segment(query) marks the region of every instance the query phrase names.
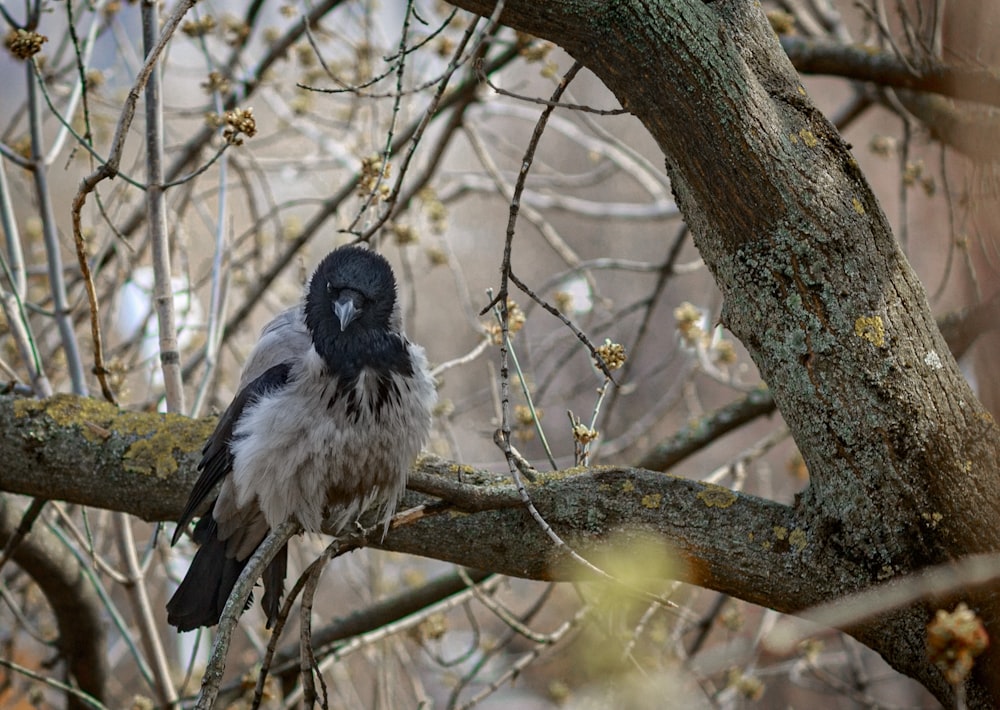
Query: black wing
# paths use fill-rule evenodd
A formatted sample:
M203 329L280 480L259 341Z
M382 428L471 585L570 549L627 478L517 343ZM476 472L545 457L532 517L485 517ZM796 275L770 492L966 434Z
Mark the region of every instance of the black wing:
M216 428L203 449L203 455L198 467L201 473L191 492L186 505L179 519L171 544L176 544L185 528L195 515L197 510L219 481L232 470L233 457L230 445L236 425L246 407L268 392L284 387L289 379L291 364L286 362L271 367L249 383L240 391L220 418Z

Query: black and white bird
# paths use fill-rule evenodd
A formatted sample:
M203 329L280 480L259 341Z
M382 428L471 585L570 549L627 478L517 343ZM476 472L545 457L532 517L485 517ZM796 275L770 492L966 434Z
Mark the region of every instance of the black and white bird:
M385 531L405 488L408 471L428 435L436 394L423 349L407 340L403 332L394 276L387 259L365 247L339 247L324 258L312 276L303 302L277 316L267 325L244 366L239 391L203 448L198 477L171 542L176 543L188 523L200 512L202 516L192 535L200 546L182 583L167 604L168 622L182 631L217 624L230 592L248 560L272 528L296 518L306 532L319 532L325 518L337 533L370 508L378 507ZM284 547L263 575L265 591L262 602L270 626L279 612L288 551ZM206 507L206 501L221 481L217 498Z

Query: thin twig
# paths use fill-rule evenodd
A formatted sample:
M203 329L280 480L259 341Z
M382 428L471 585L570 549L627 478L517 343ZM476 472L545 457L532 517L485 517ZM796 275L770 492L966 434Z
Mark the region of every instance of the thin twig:
M225 668L226 659L234 630L251 594L254 585L266 566L270 563L280 550L301 528L297 522L286 522L270 532L248 561L226 603L218 625L216 638L211 657L203 676L201 690L196 706L196 710L209 710L214 707Z
M178 697L173 682L156 619L153 612L143 574L135 550L135 542L128 514L123 513L115 513L114 522L120 552L124 561L129 579L126 589L133 606L133 610L140 637L153 671L156 682L155 688L160 702L168 706L176 703Z
M82 116L85 129L83 143L90 146L92 135L88 90L87 70L96 44L97 33L101 24L98 13L104 9L105 2L100 9L96 8L86 39L82 47L76 31L73 3L67 1L66 6L68 35L73 46L77 77L62 113L69 117L75 115L78 101L82 106ZM51 165L62 150L62 146L70 135L77 136L67 122L63 122L63 127L52 142L46 164ZM53 111L54 116L60 112Z
M555 631L550 634L544 643L539 643L533 648L512 662L506 670L491 682L487 687L461 706L459 710L470 710L496 691L507 682L517 678L519 674L548 648L563 638L572 630L577 627L590 612L590 607L584 606L571 618L561 624Z
M21 244L21 236L11 200L11 195L4 161L0 160L0 227L3 231L7 248L6 258L9 262L4 261L4 267L5 275L9 280L13 293L19 298L23 298L26 293L27 286L26 273L23 250Z
M519 205L518 199L531 166L533 156L549 115L554 110L554 106L546 106L539 119L522 162L514 195L511 201L501 273L501 285L497 296L483 309L484 313L498 303L502 319L502 337L500 349L501 369L500 373L501 395L501 446L520 497L532 517L556 547L585 568L602 578L615 581L613 577L584 558L563 541L539 512L532 501L522 478L510 445L511 434L509 357L510 339L507 301L509 294L509 282L513 280L511 265L512 246ZM552 97L555 103L582 66L578 61L564 76ZM640 591L643 596L652 596Z
M24 512L19 523L17 528L7 541L0 553L0 571L2 569L7 560L11 558L15 549L30 531L35 521L41 513L44 508L47 501L43 499L35 498Z
M322 683L322 673L318 673L318 665L313 651L312 640L312 612L314 596L321 575L326 564L312 565L309 571L305 576L306 581L303 587L300 611L300 634L299 638L300 660L300 672L303 691L303 706L309 708L313 707L317 700L314 671L319 675ZM324 683L324 708L326 705L326 691Z
M169 234L167 229L163 158L163 113L161 85L161 68L158 62L151 67L145 89L145 133L147 188L146 192L147 212L147 223L150 237L154 278L153 301L157 319L159 342L159 352L168 412L184 413L184 395L173 295ZM143 44L148 57L155 50L159 16L157 2L143 2L142 7Z
M440 363L433 368L430 373L433 378L437 378L446 371L455 367L470 363L477 359L488 349L491 344L491 340L488 336L484 336L476 346L471 349L468 353L453 359Z
M80 564L80 572L86 577L93 587L119 635L135 661L136 668L140 676L150 689L155 689L153 675L140 650L135 644L135 635L125 622L99 577L88 563L89 559L85 558L78 548L68 539L60 526L49 524L47 528L52 534L56 536L69 553L75 557Z
M301 83L295 84L299 88L320 93L335 94L349 93L363 99L376 99L395 98L400 96L421 94L427 89L437 84L444 78L444 74L431 78L412 88L403 90L397 85L396 91L383 93L375 92L367 92L362 90L380 83L393 73L393 68L360 83L350 84L338 78L329 66L321 52L310 28L307 25L306 32L307 39L326 75L341 88L335 89L328 89L315 87ZM400 52L382 58L388 63L414 53L431 42L447 28L459 9L453 8L450 13L437 28L412 46L401 45ZM411 5L408 11L416 14Z
M157 66L160 56L186 12L195 4L198 0L180 0L164 24L158 39L154 45L148 48L146 59L125 101L106 162L102 164L83 180L72 202L71 213L73 234L82 273L90 275L83 235L81 212L89 195L102 180L114 178L117 174L126 138L133 119L139 97ZM101 384L103 395L112 402L114 398L106 379L100 335L97 296L90 278L85 278L91 310L92 336L94 342L96 374Z
M20 674L56 689L67 693L71 695L90 706L99 710L107 710L107 706L86 693L70 685L63 683L52 678L48 675L42 675L0 656L0 665Z
M624 115L629 112L624 108L612 109L596 109L587 105L570 103L556 102L539 97L534 97L515 93L504 89L494 84L486 74L482 72L478 62L476 68L480 80L492 89L495 93L524 102L594 114L601 116L613 116Z
M510 356L524 397L530 412L533 425L553 470L558 470L558 466L544 431L539 414L535 406L534 399L529 388L527 378L520 365L516 352L511 343L508 343ZM493 311L498 322L502 328L503 320L499 308L495 305Z
M386 200L387 204L391 206L396 204L402 188L403 181L416 150L426 129L437 113L451 78L464 62L462 58L466 46L473 37L478 21L477 17L470 25L452 56L451 60L440 81L435 92L415 129L407 150L399 167L398 174L392 192ZM496 30L504 5L504 0L498 0L493 12L470 50L470 55L476 55L485 44L485 39ZM358 237L365 242L392 216L392 209L386 209L380 217Z
M634 338L628 346L629 358L625 361L619 374L619 379L623 382L628 382L639 352L646 338L652 331L652 314L664 291L674 275L679 274L680 270L676 263L687 240L689 229L684 223L678 231L670 248L666 259L660 267L657 281L648 300L648 306L638 327ZM621 387L616 387L611 394L610 400L606 409L606 419L615 411L621 392ZM596 443L595 449L600 450L607 439L603 438ZM698 266L702 265L699 259Z
M98 552L91 537L86 507L81 512L85 525L86 533L79 528L66 511L65 504L58 501L52 501L52 510L58 519L59 527L68 533L76 542L79 547L88 553L91 566L97 571L106 576L117 584L124 585L128 583L128 576L118 570Z
M407 0L404 10L403 24L400 33L398 59L395 70L396 76L396 89L394 93L390 120L386 131L384 147L381 154L381 162L375 182L367 193L354 219L345 231L351 232L372 205L380 199L380 189L384 181L388 178L394 133L398 120L403 94L403 81L405 74L410 19L413 12L412 0ZM386 200L391 208L385 212L385 219L390 212L395 199L398 195L398 181L397 186ZM311 33L307 27L307 34L313 42ZM432 114L430 108L424 118ZM368 232L369 236L375 232L373 230ZM478 19L473 19L473 26ZM397 180L403 179L401 174Z
M459 567L458 574L466 582L474 597L502 621L506 625L517 634L536 643L549 643L551 635L534 631L515 617L511 611L488 595L482 592L464 569Z
M518 288L544 309L559 320L574 333L577 338L588 350L591 357L605 376L614 383L618 384L607 366L599 355L596 348L585 333L581 330L568 318L557 309L539 296L526 284L515 275L511 270L508 277Z
M0 288L0 298L10 334L27 369L34 395L38 397L50 397L53 391L50 381L46 374L22 299L16 292ZM0 257L0 264L9 282L13 282L14 278L7 267L6 260Z
M487 668L490 662L506 653L517 639L518 633L509 627L501 638L485 645L479 642L478 623L471 610L471 605L466 605L465 610L470 623L475 629L467 658L460 658L448 663L438 660L441 665L447 667L472 661L468 670L454 687L448 699L446 707L450 710L456 708L460 694ZM543 608L556 588L556 583L549 583L535 600L516 621L523 626L530 622Z
M362 649L367 648L378 642L415 628L426 621L427 617L432 614L442 614L468 602L474 593L472 589L467 589L428 607L422 613L410 615L380 626L367 633L357 635L338 647L319 664L319 669L322 673L333 664ZM503 578L494 575L480 583L478 587L486 589L495 588ZM302 693L300 687L286 698L287 703L296 703Z
M260 297L295 258L296 254L318 234L329 218L336 214L345 201L356 192L360 177L360 173L354 173L340 189L328 198L322 201L310 220L303 226L301 232L293 239L288 242L285 248L268 269L257 277L256 290L227 320L221 337L223 342L248 318L258 304ZM476 90L476 83L470 79L461 84L445 97L438 106L435 117L456 106L467 105L472 99ZM412 123L395 137L393 152L397 152L413 138L422 119ZM490 71L497 71L506 66L518 56L515 49L511 49L495 57L490 63ZM201 351L190 360L183 369L186 376L203 362L205 352Z
M75 394L87 395L88 390L77 339L72 320L65 281L63 265L53 203L44 162L42 118L35 64L33 60L25 66L27 84L32 157L32 172L41 220L47 260L50 290L53 301L54 315L66 359L66 365Z
M815 633L815 625L836 628L855 626L894 609L906 607L921 599L941 598L957 591L968 593L974 588L1000 579L1000 554L990 553L973 555L898 577L865 590L796 613L797 618L787 617L782 619L764 641L768 650L784 655Z

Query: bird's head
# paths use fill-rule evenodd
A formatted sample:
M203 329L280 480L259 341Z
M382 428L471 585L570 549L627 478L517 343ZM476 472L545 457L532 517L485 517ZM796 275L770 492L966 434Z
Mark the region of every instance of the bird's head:
M400 328L395 279L389 262L379 254L361 246L345 246L334 250L321 261L311 279L305 305L305 319L315 345L320 354L326 354L339 343L361 340L380 333L398 332Z

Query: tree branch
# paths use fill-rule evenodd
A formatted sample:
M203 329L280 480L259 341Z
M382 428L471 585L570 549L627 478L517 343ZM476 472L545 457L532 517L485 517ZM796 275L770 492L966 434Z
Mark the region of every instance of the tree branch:
M834 561L823 544L815 540L791 507L687 479L626 467L609 467L556 472L542 476L528 490L545 519L584 556L620 538L653 537L670 547L681 561L679 578L760 604L776 604L783 610L800 609L825 599L825 580ZM212 428L213 420L192 420L168 414L124 412L98 401L64 394L42 401L0 395L0 456L13 463L5 472L0 488L13 494L40 495L104 509L126 512L152 522L176 519L197 476L196 465L203 441ZM524 510L507 475L479 470L427 456L419 462L413 483L456 507L456 514L430 516L392 530L377 547L435 558L514 576L546 580L579 578L582 572L565 559ZM410 492L408 503L428 502L428 495ZM787 592L788 579L801 579L793 593Z
M848 45L838 42L785 35L781 37L781 45L797 70L805 74L823 74L870 82L883 86L938 94L955 99L965 100L1000 107L1000 76L986 68L960 67L938 64L918 67L918 73L914 73L909 66L892 53L861 45Z
M42 591L55 617L60 632L55 644L66 664L67 674L81 691L99 701L104 700L107 675L104 626L101 613L101 602L90 581L82 572L79 562L66 549L44 526L37 524L13 552L13 561L30 576ZM4 546L14 533L24 510L9 497L0 493L0 549ZM68 707L73 709L91 706L74 695L68 693Z

